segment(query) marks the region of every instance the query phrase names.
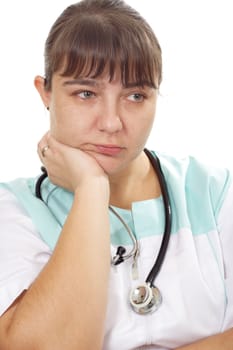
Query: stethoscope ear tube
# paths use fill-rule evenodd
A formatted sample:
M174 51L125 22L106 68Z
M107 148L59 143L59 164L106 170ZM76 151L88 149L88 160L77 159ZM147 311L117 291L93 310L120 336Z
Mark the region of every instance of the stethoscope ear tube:
M41 169L42 173L38 179L35 186L35 193L36 197L42 200L43 200L42 198L41 187L42 183L44 180L48 175L45 167L42 166Z

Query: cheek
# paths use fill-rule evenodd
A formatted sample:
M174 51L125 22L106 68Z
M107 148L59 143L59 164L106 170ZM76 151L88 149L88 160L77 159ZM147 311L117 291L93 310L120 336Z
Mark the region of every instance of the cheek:
M156 103L154 103L150 105L146 114L144 114L148 117L145 117L144 122L142 124L142 128L144 131L145 135L147 135L147 137L150 133L154 123L156 110Z
M150 133L153 126L154 121L155 117L154 118L154 113L146 114L146 113L142 116L137 116L137 118L134 118L133 122L131 123L131 127L130 129L132 137L140 139L144 139L148 137Z
M83 122L83 119L76 116L71 110L63 108L59 109L57 108L56 110L52 109L50 113L50 131L53 136L59 141L67 145L75 147L79 145L82 141L82 137L87 133L85 129L86 128Z

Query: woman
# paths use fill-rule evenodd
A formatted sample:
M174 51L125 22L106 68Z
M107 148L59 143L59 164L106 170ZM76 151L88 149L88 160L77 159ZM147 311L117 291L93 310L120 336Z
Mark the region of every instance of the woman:
M150 27L138 13L120 0L84 0L66 9L51 28L45 47L45 77L36 76L35 85L50 116L50 130L38 144L38 153L48 175L34 179L20 179L2 186L0 194L0 278L1 288L0 313L0 349L58 349L104 349L108 350L151 349L233 349L233 299L232 228L233 189L230 174L225 170L209 169L191 157L181 161L159 154L160 164L156 155L144 149L153 124L162 70L160 45Z

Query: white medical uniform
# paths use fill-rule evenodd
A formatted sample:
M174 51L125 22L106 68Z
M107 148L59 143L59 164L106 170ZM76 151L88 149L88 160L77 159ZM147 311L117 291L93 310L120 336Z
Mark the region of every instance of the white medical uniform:
M108 306L103 350L130 350L141 349L166 350L190 343L233 327L233 186L229 171L207 168L192 157L178 161L170 157L160 156L160 160L167 183L172 207L172 233L164 262L154 284L160 289L163 299L160 308L152 314L140 315L134 312L129 303L129 294L132 287L144 282L156 259L164 230L164 210L162 198L132 203L132 210L115 208L131 228L140 245L140 252L137 263L138 269L138 278L133 280L132 269L132 258L117 266L111 268ZM9 189L0 186L0 315L6 310L22 291L28 288L51 256L53 248L41 238L41 228L36 227L30 213ZM72 195L46 181L42 190L44 200L55 217L61 229L72 202ZM120 221L110 211L111 229L111 253L115 256L117 246L124 245L128 252L132 247L132 242Z

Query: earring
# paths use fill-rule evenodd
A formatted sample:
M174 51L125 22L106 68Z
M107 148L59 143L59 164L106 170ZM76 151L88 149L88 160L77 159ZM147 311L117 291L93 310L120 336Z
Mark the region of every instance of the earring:
M47 105L46 109L49 111L49 107Z

